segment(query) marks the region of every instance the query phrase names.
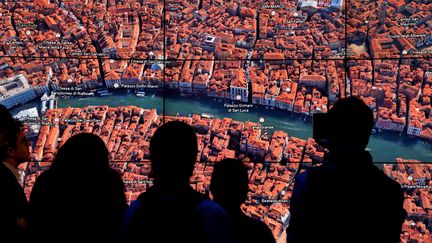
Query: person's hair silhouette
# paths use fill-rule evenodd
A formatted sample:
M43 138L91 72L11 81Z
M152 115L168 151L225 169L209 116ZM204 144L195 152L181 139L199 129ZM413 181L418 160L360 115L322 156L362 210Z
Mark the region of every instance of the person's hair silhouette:
M210 190L213 196L215 201L225 208L228 209L232 209L237 211L240 207L245 201L247 196L248 190L248 174L246 169L244 165L240 160L232 159L225 159L215 164L211 179Z
M28 203L24 191L19 182L18 165L29 160L29 146L22 128L22 123L14 119L4 105L0 105L0 199L0 242L19 242L27 240L27 235Z
M198 149L197 138L193 128L185 123L177 121L173 121L164 124L156 130L150 142L150 157L152 165L152 175L155 184L145 192L139 195L138 199L131 204L125 217L125 235L126 241L131 242L143 241L148 242L187 242L191 243L220 242L233 242L234 239L232 225L226 212L218 205L209 200L206 196L194 190L189 184L193 171ZM167 224L171 218L176 220L174 225ZM161 234L161 230L170 233Z
M81 133L68 139L64 145L60 147L54 160L50 168L51 171L55 171L61 173L74 174L70 171L76 169L78 163L86 162L85 166L85 170L79 170L74 173L90 173L92 174L110 171L111 169L109 165L109 153L102 139L96 135L89 133Z
M240 160L232 159L224 159L215 165L211 180L210 190L215 202L221 205L228 213L233 223L237 242L242 243L260 243L275 242L274 236L268 227L262 222L256 219L250 218L243 213L240 207L245 202L248 191L248 174L244 165Z
M374 118L372 110L360 99L356 97L347 97L349 98L341 99L335 103L333 107L329 110L327 114L329 117L329 137L330 143L329 150L336 150L340 153L340 150L352 151L365 149L368 143L374 124Z
M327 120L328 132L328 146L329 152L325 157L325 161L320 167L310 168L296 178L293 192L290 202L290 219L287 231L287 243L306 242L349 242L353 240L357 242L399 242L401 229L406 213L403 208L404 194L399 184L388 177L374 165L370 153L365 151L374 123L372 112L363 101L356 97L340 99L329 111Z
M60 148L50 168L38 177L31 193L30 202L31 211L30 226L36 240L54 241L65 237L72 241L86 239L90 241L119 241L122 228L123 216L127 206L124 190L124 185L120 175L109 166L108 151L102 139L93 134L83 133L72 137Z
M182 122L174 121L166 123L156 130L150 141L150 159L152 163L152 176L154 179L154 183L159 185L166 189L179 186L189 186L189 179L192 175L198 151L197 144L197 137L192 127Z

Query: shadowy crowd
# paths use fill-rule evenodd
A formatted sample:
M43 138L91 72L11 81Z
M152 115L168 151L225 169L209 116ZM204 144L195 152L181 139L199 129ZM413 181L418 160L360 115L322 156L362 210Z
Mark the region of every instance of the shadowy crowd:
M28 201L19 180L18 165L30 160L29 146L21 123L13 118L5 107L0 105L0 242L126 242L251 243L268 243L276 241L267 225L260 220L245 215L241 208L247 197L249 180L247 171L242 161L234 159L226 159L215 164L210 186L210 196L194 190L188 182L193 174L198 152L197 137L193 128L185 123L175 121L166 123L157 129L150 141L151 176L154 184L145 192L141 193L135 201L128 205L125 195L125 188L121 177L109 164L109 153L102 139L93 134L84 133L71 137L60 147L50 168L37 178ZM286 242L399 242L401 229L406 213L403 208L404 194L399 184L388 177L374 165L371 155L365 150L374 124L373 112L358 98L352 97L339 100L325 116L326 126L325 139L317 139L328 151L323 164L309 169L297 176L289 208L289 223L286 229Z

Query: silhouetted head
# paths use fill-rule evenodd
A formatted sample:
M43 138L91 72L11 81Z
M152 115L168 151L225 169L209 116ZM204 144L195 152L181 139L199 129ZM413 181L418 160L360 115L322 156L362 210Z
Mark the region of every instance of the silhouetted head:
M330 151L335 150L364 150L368 143L374 124L374 119L372 110L358 97L349 97L338 100L328 112L331 123L329 128L330 132Z
M192 127L185 123L177 121L173 121L164 124L156 130L150 142L150 157L152 164L152 176L155 180L155 183L162 183L166 184L175 183L188 183L193 172L197 154L198 152L196 135Z
M241 205L246 199L248 191L248 174L246 168L242 162L242 161L235 159L225 159L215 165L211 180L210 190L213 196L215 201L225 208L228 209L238 209Z
M96 135L89 133L82 133L69 138L60 148L56 156L50 169L53 171L59 171L62 173L71 174L78 173L96 173L104 171L110 168L109 165L109 153L102 139Z

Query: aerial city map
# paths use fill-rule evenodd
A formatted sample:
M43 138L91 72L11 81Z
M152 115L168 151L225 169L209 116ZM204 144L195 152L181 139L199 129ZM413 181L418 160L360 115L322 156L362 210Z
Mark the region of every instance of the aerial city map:
M405 208L408 213L401 237L402 242L432 242L432 218L432 2L428 0L282 0L278 1L232 0L6 0L0 2L0 103L6 106L14 116L26 124L27 137L31 142L31 161L22 166L25 191L29 194L37 176L50 165L58 149L69 137L82 132L96 133L104 140L110 152L111 165L121 173L125 182L128 200L132 201L151 184L148 142L157 128L166 121L180 120L192 125L198 132L199 146L196 169L190 184L197 190L207 193L214 164L225 158L239 158L244 160L250 175L248 200L242 207L247 214L265 222L281 242L289 219L289 202L296 174L323 161L325 150L312 139L312 114L326 112L340 97L359 96L373 110L376 122L368 148L379 168L402 185L406 193ZM77 168L85 169L86 165L77 163Z

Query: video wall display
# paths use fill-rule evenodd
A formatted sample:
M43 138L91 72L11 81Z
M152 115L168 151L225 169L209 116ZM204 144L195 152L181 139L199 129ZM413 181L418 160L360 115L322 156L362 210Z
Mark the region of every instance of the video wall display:
M286 227L292 184L297 173L324 160L325 149L312 140L312 114L327 112L338 99L357 95L374 111L375 125L368 147L377 165L398 182L406 186L406 194L410 199L405 206L409 213L402 236L404 240L427 240L431 231L430 178L432 149L432 2L425 0L322 0L274 1L230 0L226 1L208 0L34 0L0 1L0 102L25 123L28 139L31 143L31 161L26 165L24 181L29 191L35 178L54 158L58 149L69 137L82 132L94 133L103 139L110 153L110 163L122 173L130 201L151 185L149 154L149 142L154 131L166 121L181 120L193 126L197 133L199 150L196 170L191 182L198 191L207 191L213 164L225 158L238 158L244 160L250 172L250 195L243 209L250 215L264 220L278 238ZM408 188L421 182L423 188Z

